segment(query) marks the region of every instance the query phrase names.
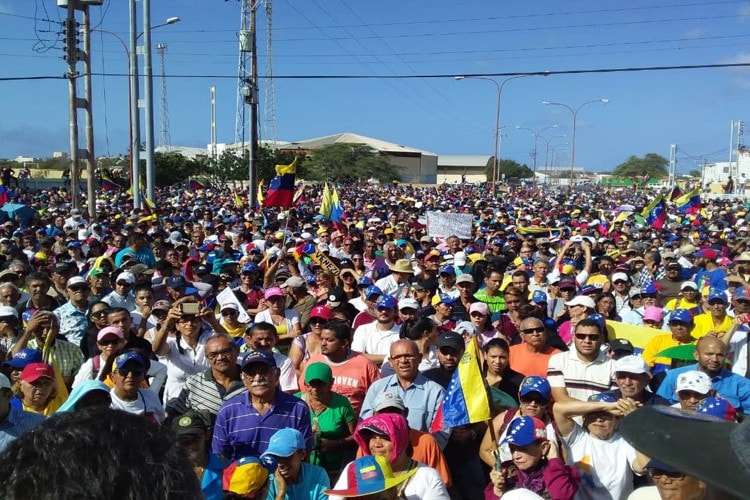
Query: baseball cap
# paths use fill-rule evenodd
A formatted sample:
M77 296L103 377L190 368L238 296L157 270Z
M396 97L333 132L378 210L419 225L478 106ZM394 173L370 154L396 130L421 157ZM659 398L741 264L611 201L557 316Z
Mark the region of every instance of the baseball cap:
M444 265L439 268L439 274L444 274L455 275L455 271L453 266L451 265Z
M69 288L75 285L82 284L88 286L88 284L84 278L80 276L74 276L70 278L69 278L66 285Z
M333 288L329 290L327 301L327 305L333 308L340 307L343 303L347 302L348 298L345 292L340 288Z
M276 460L272 458L260 459L256 457L245 457L231 463L224 471L222 475L222 489L227 492L245 495L256 493L269 481L269 474L273 473L276 469Z
M630 289L629 294L628 294L631 299L635 297L642 297L642 292L641 288L635 287Z
M374 285L370 285L366 290L365 293L365 297L366 299L370 299L374 296L382 296L383 294L382 290L378 287Z
M551 388L549 383L546 378L540 376L532 375L533 376L528 376L523 379L520 385L519 392L519 397L528 395L529 393L536 392L546 399L549 400L551 396Z
M308 365L305 370L305 377L304 379L305 383L309 383L314 380L318 380L325 383L330 383L333 379L332 370L328 364L321 362L316 362Z
M124 339L124 332L120 328L112 326L108 326L103 328L98 332L97 337L98 342L108 337L115 337L120 339Z
M571 276L561 276L559 280L559 285L560 289L564 289L569 288L576 289L577 287L577 283L575 277Z
M711 248L705 248L695 253L694 256L700 258L704 258L710 260L714 260L718 258L719 254L715 249Z
M194 272L195 276L200 276L204 275L211 274L211 270L206 265L202 264L195 267ZM131 270L135 271L135 267Z
M267 300L274 297L282 297L284 296L284 292L278 287L270 287L265 290L264 297Z
M357 287L364 286L368 287L373 285L374 283L372 279L370 277L366 276L361 276L363 277L360 277L357 283Z
M46 377L55 380L55 372L52 366L46 363L40 362L36 363L30 363L25 366L21 372L20 379L28 383L32 383L42 377Z
M330 308L326 306L314 306L309 316L311 318L321 318L327 321L332 318L332 314Z
M633 355L627 355L629 356L624 356L616 360L614 364L616 372L626 373L638 375L643 374L651 374L648 366L641 356Z
M681 291L689 288L695 290L699 289L698 288L696 283L692 281L686 281L681 284L680 289Z
M475 281L472 275L467 273L462 273L456 280L456 284L465 283L472 283L472 285Z
M696 412L716 417L725 420L736 422L737 412L734 406L728 400L718 397L708 397L699 402L695 410Z
M548 298L546 293L545 292L541 290L536 290L532 295L532 302L536 304L545 304L548 302Z
M503 443L511 444L523 447L527 446L538 440L547 440L547 435L545 425L540 419L527 416L521 416L511 421L506 437L503 439Z
M402 299L399 303L399 310L407 309L409 308L417 310L419 309L419 305L415 299L409 298L404 298L406 299Z
M300 277L296 276L292 276L285 281L281 286L281 288L291 287L292 288L300 288L306 285L305 280Z
M18 312L15 308L8 306L0 306L0 317L12 317L16 319L18 319Z
M165 300L158 300L160 301L156 301L152 307L152 311L155 310L162 310L167 311L171 308L171 304L169 301Z
M375 304L376 308L381 308L396 309L397 303L396 299L390 295L381 295Z
M592 402L603 402L612 403L616 402L615 398L609 394L603 393L596 393L588 397L587 401Z
M664 310L660 307L653 306L649 306L644 310L643 319L645 321L652 321L659 322L663 320L664 316Z
M601 289L593 285L586 285L580 289L579 294L582 295L599 294L601 291Z
M188 283L184 277L180 275L173 275L167 278L166 285L171 288L187 287Z
M693 317L691 313L685 309L676 309L672 311L669 317L669 322L676 322L693 323Z
M469 314L473 313L474 312L478 312L484 316L488 316L489 314L489 309L486 303L482 302L473 302L469 308Z
M584 306L590 309L595 309L596 307L594 300L590 297L581 295L579 295L564 304L570 307L573 306Z
M124 365L130 362L136 363L142 366L146 366L144 360L139 354L129 351L118 356L115 360L115 364L118 369L123 368Z
M620 423L620 430L625 439L634 447L646 455L661 461L679 471L708 483L723 491L734 495L738 498L744 498L750 490L750 422L746 421L740 424L724 421L694 412L688 412L673 408L656 406L645 406L626 416Z
M302 450L306 449L305 439L301 432L294 428L283 428L276 431L269 440L267 449L261 456L261 458L270 455L278 457L289 457L298 450Z
M634 354L634 347L630 341L626 339L614 339L609 342L609 351L618 352L616 351L626 352L630 354Z
M256 263L252 262L250 262L242 267L241 272L242 274L249 273L247 274L253 273L257 273L259 272L259 268Z
M405 410L405 405L402 399L398 394L389 392L383 392L378 395L375 399L373 403L373 412L377 413L387 408L396 408L400 410Z
M726 305L727 301L727 298L725 294L721 291L717 289L710 289L709 292L707 300L710 302L714 300L720 300L724 302Z
M659 287L658 286L655 282L652 282L647 284L643 287L641 291L643 295L657 295L660 291Z
M436 346L439 348L444 347L448 347L452 348L456 350L465 350L465 342L462 336L456 332L452 331L444 331L440 333L436 341Z
M123 281L129 284L134 284L135 282L135 277L132 272L126 271L119 274L116 279L116 283L123 282ZM168 281L172 279L174 277L169 277ZM180 275L180 279L181 277L184 282L184 279Z
M416 473L419 468L415 467L401 475L395 476L387 458L377 455L368 455L355 460L346 470L348 488L339 490L328 489L323 493L332 496L355 497L378 493L395 487L403 483Z
M272 367L277 367L275 359L272 353L264 351L259 351L255 350L257 351L252 351L246 355L241 364L242 370L254 363L262 363Z
M611 282L614 283L618 281L623 281L627 282L628 278L627 274L619 272L612 274L611 278Z
M220 306L220 311L225 311L223 310L231 309L237 311L239 311L239 307L236 303L232 302L228 302Z
M173 420L172 429L176 433L178 437L185 436L197 436L205 434L205 432L211 425L210 419L201 412L193 410L188 410L181 416Z
M679 373L675 385L675 393L678 393L684 390L690 390L705 395L709 394L712 389L712 384L711 380L707 374L694 370Z
M9 367L17 370L21 370L31 363L42 363L42 352L38 350L29 348L25 348L20 350L9 360L2 364L3 367Z

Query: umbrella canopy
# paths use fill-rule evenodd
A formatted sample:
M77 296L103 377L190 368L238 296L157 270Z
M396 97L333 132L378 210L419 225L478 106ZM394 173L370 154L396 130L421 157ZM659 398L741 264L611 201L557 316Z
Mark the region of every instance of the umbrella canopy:
M21 219L29 219L35 215L36 211L27 205L16 203L5 203L0 209L11 217L17 217Z
M679 360L683 360L690 361L694 359L695 344L684 344L682 345L674 346L663 350L656 355L658 357L664 357Z

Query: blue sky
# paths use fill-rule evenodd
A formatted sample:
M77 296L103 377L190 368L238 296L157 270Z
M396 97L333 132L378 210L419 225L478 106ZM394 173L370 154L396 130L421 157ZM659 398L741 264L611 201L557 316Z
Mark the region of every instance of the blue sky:
M353 132L441 154L492 154L497 92L489 81L455 80L451 75L628 68L750 62L750 3L738 1L660 0L554 2L550 1L344 0L273 0L273 71L276 76L325 75L407 76L449 75L444 78L364 79L275 79L276 139L299 140L342 132ZM705 156L709 162L727 160L731 119L745 119L750 85L750 68L712 69L602 73L520 78L505 84L501 103L502 157L529 164L534 137L516 125L538 130L558 124L542 134L557 146L561 164L569 165L572 116L565 108L542 105L542 101L562 102L574 107L591 99L608 98L609 104L589 104L578 113L576 163L588 171L607 171L631 156L655 152L668 157L670 144L678 144L679 172L688 172ZM152 0L152 25L178 15L182 22L153 31L152 43L167 43L166 65L170 128L172 144L203 147L210 141L209 87L217 87L218 142L234 141L238 57L236 32L240 24L240 3L235 0ZM0 121L0 159L22 155L47 157L54 151L68 151L68 90L66 80L2 81L3 106ZM56 23L66 14L53 0L0 0L0 78L64 75L66 69ZM116 75L93 77L96 155L126 153L128 144L127 69L123 46L110 34L94 33L92 47L93 72ZM105 1L105 7L91 8L94 25L128 38L128 1ZM155 129L158 143L161 87L159 60L154 54ZM260 74L266 72L266 16L261 11L258 47ZM542 139L538 144L538 166L544 165L546 148Z

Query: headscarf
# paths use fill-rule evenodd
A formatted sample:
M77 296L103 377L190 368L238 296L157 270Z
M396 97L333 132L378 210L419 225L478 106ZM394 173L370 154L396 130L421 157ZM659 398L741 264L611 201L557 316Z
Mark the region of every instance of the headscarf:
M401 454L405 452L409 443L409 429L408 424L405 418L398 414L388 413L384 413L367 418L360 423L355 430L354 437L364 455L371 455L369 448L367 439L362 435L362 431L376 432L379 434L385 434L392 445L392 453L389 460L392 464Z

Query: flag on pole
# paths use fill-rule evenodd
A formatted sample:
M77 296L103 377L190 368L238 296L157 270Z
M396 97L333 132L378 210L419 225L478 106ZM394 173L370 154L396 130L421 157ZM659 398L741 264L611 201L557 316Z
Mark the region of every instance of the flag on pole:
M672 201L673 202L675 201L683 195L683 193L680 187L679 186L675 185L670 192L670 193L668 197L668 201Z
M201 190L206 189L206 184L203 182L198 180L198 179L190 177L189 180L189 189L192 190Z
M268 207L293 207L293 201L297 161L297 156L290 165L276 165L275 169L277 175L271 180L266 198L263 206Z
M331 209L329 218L331 222L338 223L342 222L343 212L343 205L339 197L336 187L334 186L333 191L331 198Z
M260 180L258 184L256 198L256 207L254 208L258 209L263 206L264 200L263 192L262 190L263 184L263 180Z
M691 215L700 213L702 206L699 188L695 188L695 189L681 196L674 201L680 211Z
M101 174L102 188L103 191L115 191L123 188L122 186L114 181L106 174Z
M237 192L233 192L235 207L237 208L241 208L243 207L243 203Z
M304 184L300 183L297 188L294 195L293 199L293 203L296 204L301 203L306 201L304 194Z
M528 236L537 237L558 238L562 237L562 229L553 228L537 227L516 227L515 230L520 235L524 235Z
M642 215L649 225L651 227L655 229L661 229L664 225L666 221L666 206L662 195L659 195L643 210Z
M491 418L488 398L477 355L478 349L476 337L472 336L466 347L465 351L453 373L451 380L442 403L439 407L430 429L431 433L437 432L443 429L455 427L488 420Z
M327 220L329 220L332 208L332 197L327 182L324 185L323 194L321 200L321 205L319 210L319 214L323 216Z

